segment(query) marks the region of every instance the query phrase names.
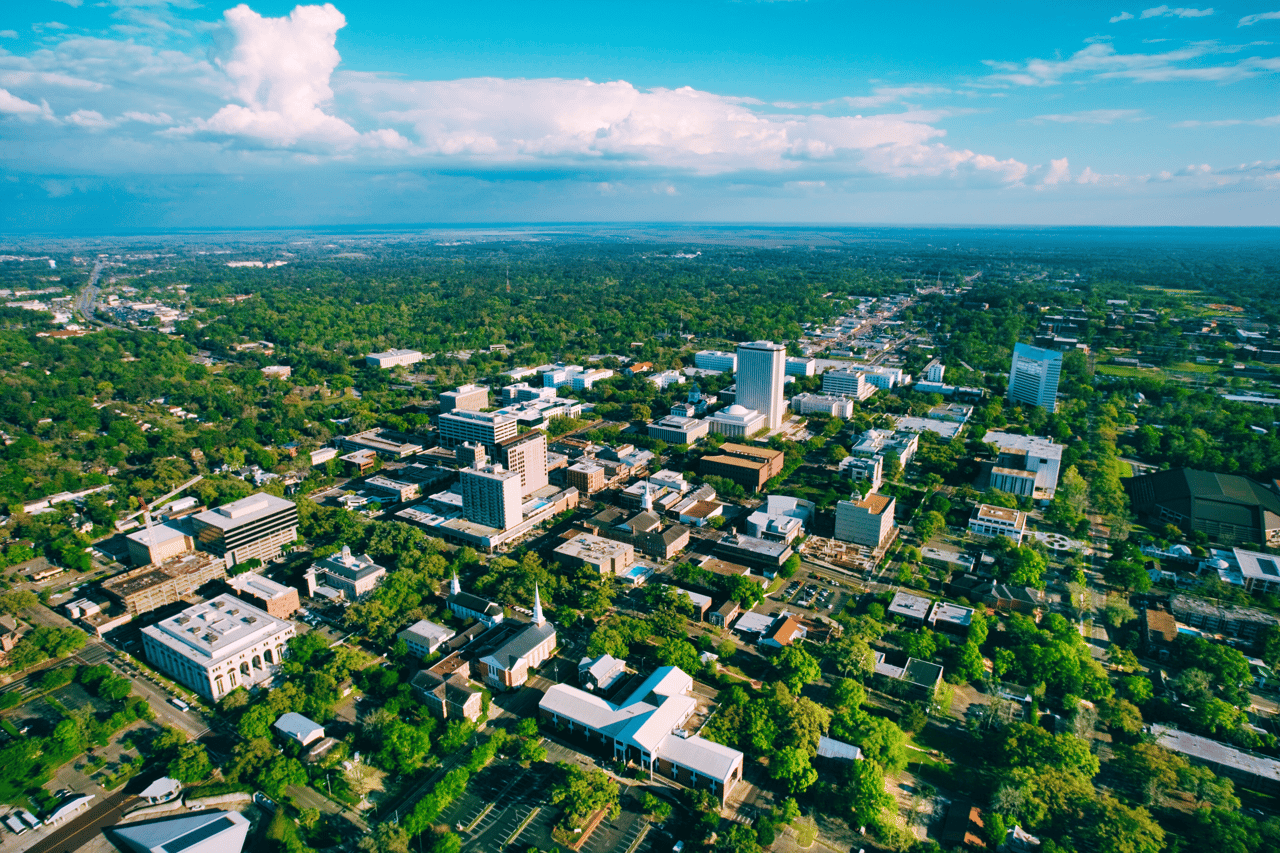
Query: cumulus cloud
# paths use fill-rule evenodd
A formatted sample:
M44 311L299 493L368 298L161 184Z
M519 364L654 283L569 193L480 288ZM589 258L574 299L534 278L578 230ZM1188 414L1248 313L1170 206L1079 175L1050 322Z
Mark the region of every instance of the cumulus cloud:
M60 2L65 4L73 8L78 8L83 4L83 0L55 0L55 2Z
M1127 122L1142 121L1148 118L1140 109L1098 109L1067 114L1050 114L1037 116L1030 120L1036 122L1074 123L1097 124L1110 124L1123 121Z
M1280 19L1280 11L1253 14L1242 17L1238 22L1238 27L1251 26L1262 21Z
M1214 8L1203 9L1187 8L1182 7L1172 8L1166 5L1162 5L1142 11L1140 17L1144 19L1159 17L1195 18L1214 15Z
M383 130L364 137L349 124L321 108L334 98L329 79L341 58L335 46L337 33L346 23L345 17L333 5L296 7L287 18L265 18L243 4L224 12L225 31L221 34L222 50L216 62L232 82L239 104L228 104L208 119L195 124L195 129L212 134L246 138L277 146L291 146L300 141L345 147L362 143L398 146L398 133Z
M19 37L17 31L10 29L6 29L4 30L0 30L0 38L4 38L15 39Z
M1109 22L1114 24L1119 22L1134 19L1134 15L1126 11L1125 11L1109 19Z
M0 115L14 115L24 117L41 117L52 118L52 112L46 102L39 105L29 102L12 94L5 89L0 88Z
M115 125L116 121L107 119L97 111L80 109L66 116L66 122L82 128L95 131L109 128Z
M1100 182L1102 176L1092 170L1087 165L1077 178L1075 183L1082 184L1096 184Z
M170 125L174 124L174 120L168 114L163 112L154 114L135 111L126 111L123 115L124 119L132 121L155 125Z
M1051 186L1063 183L1068 183L1071 179L1068 158L1063 158L1050 161L1050 166L1048 171L1042 180L1042 184L1046 186Z

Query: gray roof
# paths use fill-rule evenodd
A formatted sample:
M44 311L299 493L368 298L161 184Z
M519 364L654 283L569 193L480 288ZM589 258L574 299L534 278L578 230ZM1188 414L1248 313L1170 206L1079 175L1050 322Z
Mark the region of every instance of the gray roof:
M1209 739L1157 724L1151 724L1150 730L1160 745L1170 750L1199 760L1229 768L1246 775L1275 782L1280 782L1280 761L1248 753Z
M508 640L483 658L494 660L502 669L509 670L519 661L540 645L549 637L555 637L555 626L548 622L537 624L529 624L519 630Z
M246 840L250 822L237 812L212 811L115 826L111 831L117 841L133 853L240 853Z
M852 761L861 759L862 755L861 750L856 746L824 736L820 736L817 755L820 757Z

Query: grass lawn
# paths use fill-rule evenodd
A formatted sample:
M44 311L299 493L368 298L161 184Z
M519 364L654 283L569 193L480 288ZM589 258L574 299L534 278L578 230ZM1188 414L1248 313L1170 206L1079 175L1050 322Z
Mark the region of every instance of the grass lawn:
M1160 371L1156 369L1150 369L1108 364L1096 366L1096 371L1102 375L1132 378L1140 378L1150 376L1156 376L1160 375Z
M1171 365L1169 369L1177 372L1198 373L1208 374L1218 372L1220 365L1200 364L1189 362L1182 362Z

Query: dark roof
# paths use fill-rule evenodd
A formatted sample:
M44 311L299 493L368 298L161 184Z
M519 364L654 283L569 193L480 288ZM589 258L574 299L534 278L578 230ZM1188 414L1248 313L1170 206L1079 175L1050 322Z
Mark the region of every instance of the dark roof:
M1196 522L1214 522L1254 528L1260 532L1280 525L1280 497L1263 485L1238 475L1222 474L1181 468L1130 478L1124 482L1137 512L1150 512L1153 506L1166 507Z
M903 680L914 684L926 686L936 686L943 676L943 667L926 661L917 660L912 658L908 660L903 673Z
M642 511L624 523L633 533L645 533L650 532L661 526L661 521L659 517L651 511Z
M663 543L667 545L671 545L681 538L690 534L689 528L676 524L669 527L659 535Z
M452 610L456 604L469 611L483 613L489 615L496 615L502 612L501 606L475 595L463 591L449 596L447 600L448 605Z

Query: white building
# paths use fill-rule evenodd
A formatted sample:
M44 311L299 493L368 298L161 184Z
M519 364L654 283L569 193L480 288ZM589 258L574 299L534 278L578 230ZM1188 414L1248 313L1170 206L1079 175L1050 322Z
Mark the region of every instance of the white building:
M822 388L824 394L844 396L857 400L864 400L874 394L877 389L867 378L863 372L851 369L841 369L824 372Z
M925 381L932 383L940 383L944 382L945 366L940 360L934 358L924 369L922 375Z
M769 495L764 506L748 516L747 523L747 532L749 536L769 541L790 543L805 531L805 527L811 518L815 507L813 502L787 496Z
M562 363L544 366L541 370L544 387L557 388L567 385L576 390L590 390L595 383L614 376L614 371L605 368L585 369L579 365L566 365Z
M696 352L694 358L696 368L720 372L733 372L737 370L737 356L733 353L710 350Z
M404 640L410 652L417 657L422 658L433 653L443 644L455 636L455 632L447 627L425 620L420 620L397 634L398 639Z
M259 493L192 516L195 541L200 549L223 557L228 568L255 558L266 562L280 555L284 546L297 541L297 509L293 502L265 493Z
M111 828L112 841L122 845L130 853L242 853L251 825L248 819L236 811L203 810L198 812L117 825Z
M148 661L175 680L214 702L237 687L259 683L272 677L286 653L286 642L295 635L295 627L229 595L221 595L142 629L144 651Z
M693 788L708 788L724 803L742 776L743 753L684 731L683 727L697 710L697 701L692 697L693 680L679 668L661 666L619 704L612 704L589 692L561 684L552 685L539 703L539 712L543 720L584 735L589 744L605 750L616 760L637 763L652 774L657 773Z
M280 734L304 747L324 738L325 732L324 727L297 712L286 712L272 725Z
M718 412L706 419L710 430L719 434L734 438L746 438L767 427L765 415L736 403Z
M1223 582L1244 587L1248 592L1274 594L1280 591L1280 558L1268 554L1236 548L1230 550L1220 549L1210 549L1209 559L1201 563L1201 570L1207 568L1215 571Z
M855 409L853 400L844 396L801 393L791 398L790 403L792 410L802 415L823 414L839 418L846 419L852 416Z
M847 475L855 482L869 482L871 491L876 491L883 482L883 456L876 455L874 456L849 456L839 462L839 470Z
M1058 483L1064 446L1044 437L1019 435L990 430L983 438L983 442L998 445L999 454L991 476L990 486L1020 496L1031 497L1039 501L1047 501L1052 499Z
M475 468L463 469L459 482L465 517L473 522L502 530L516 526L522 520L522 477L518 472L507 470L500 462Z
M1014 348L1010 371L1007 396L1010 402L1038 406L1049 412L1056 411L1056 398L1062 363L1062 353L1019 343Z
M737 349L736 403L764 415L766 427L771 430L780 428L784 418L786 405L783 395L783 388L785 380L785 346L768 341L757 341L740 344Z
M441 447L454 448L468 442L478 443L485 446L491 454L495 452L498 443L516 436L518 432L518 424L516 419L499 412L484 412L468 410L442 412L438 419L439 439Z
M504 406L519 403L541 400L554 400L558 397L556 388L530 386L527 382L519 382L501 388L501 399Z
M546 487L549 483L548 472L547 441L545 433L537 430L532 430L497 443L496 459L509 469L521 475L522 495L528 495Z
M129 534L127 538L127 545L131 561L136 566L156 564L192 550L194 545L191 537L179 527L165 523L142 528Z
M422 361L424 357L420 351L405 349L392 349L385 352L373 353L366 356L366 365L384 369L400 366L408 366Z
M872 493L863 498L856 498L838 503L836 509L834 539L850 542L872 549L878 548L887 542L894 528L895 498Z
M974 509L969 522L969 531L977 535L987 537L1005 536L1011 539L1017 544L1021 544L1026 525L1026 514L1018 510L984 504L979 504Z
M815 375L817 363L814 358L788 357L785 363L785 371L786 375L793 376L810 377Z
M906 430L882 430L872 428L863 433L859 440L850 450L851 457L877 457L884 458L891 454L896 455L904 468L910 463L918 449L920 434Z
M688 444L693 444L707 435L711 425L707 421L673 414L669 414L649 424L647 430L650 437L664 441L669 445Z
M490 388L488 386L472 384L463 385L452 391L441 393L439 399L441 413L461 410L479 411L488 408Z
M678 371L673 370L669 370L659 373L649 374L646 379L656 385L659 390L664 390L668 387L675 384L684 384L686 381L686 377Z
M317 586L324 585L343 593L349 601L358 601L371 593L386 574L385 567L378 565L367 554L355 556L345 544L340 552L314 562L305 575L308 584L310 596L315 597Z
M635 564L635 548L630 544L588 534L580 534L554 548L554 553L563 558L570 565L580 565L589 567L601 574L623 575Z

